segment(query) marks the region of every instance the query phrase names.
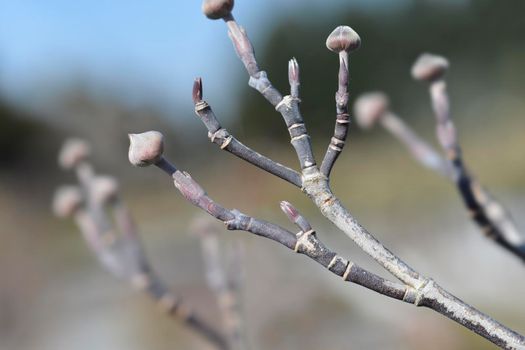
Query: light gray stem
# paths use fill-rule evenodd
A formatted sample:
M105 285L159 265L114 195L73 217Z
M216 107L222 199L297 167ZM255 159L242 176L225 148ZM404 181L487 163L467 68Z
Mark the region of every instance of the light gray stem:
M424 306L432 309L453 320L505 349L525 349L525 338L447 292L436 283L417 272L386 248L364 228L360 225L350 213L332 193L329 187L327 179L317 171L313 171L304 174L304 190L320 209L321 213L352 239L359 247L373 258L386 269L403 282L412 287L416 291L412 302L417 306ZM405 301L413 298L406 295Z

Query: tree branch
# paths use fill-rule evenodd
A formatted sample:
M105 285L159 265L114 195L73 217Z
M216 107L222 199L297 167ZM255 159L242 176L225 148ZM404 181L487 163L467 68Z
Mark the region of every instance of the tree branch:
M333 136L326 152L320 168L321 173L327 177L329 177L332 169L345 144L348 132L350 119L348 112L348 104L349 96L348 91L349 73L348 64L350 52L356 49L360 46L360 38L354 30L347 26L339 26L328 37L326 43L327 48L332 51L338 53L339 59L338 89L335 95L336 107L336 122Z
M220 333L194 313L179 297L173 294L152 268L144 251L129 211L119 197L116 180L109 177L96 176L90 164L84 158L81 163L75 165L79 179L82 185L80 189L76 186L62 188L57 190L54 201L55 212L60 216L74 216L76 222L89 249L95 256L103 268L116 277L129 283L135 288L148 294L164 312L179 320L202 336L219 349L225 349L229 348L224 338ZM111 224L105 207L111 207L119 233Z
M456 128L450 116L450 104L445 82L444 75L448 67L448 62L444 57L427 54L422 54L413 66L412 73L415 79L422 80L430 83L429 89L436 122L436 131L437 137L453 171L453 180L471 217L485 235L518 257L525 263L525 236L519 233L508 211L485 190L480 185L469 172L463 159Z
M208 136L212 142L218 145L221 149L225 150L242 159L300 188L302 184L301 175L294 170L280 164L254 151L240 142L225 129L221 126L218 120L210 106L206 101L202 100L203 95L202 80L198 78L194 81L193 92L193 99L195 107L195 112L200 119L204 124L208 130Z

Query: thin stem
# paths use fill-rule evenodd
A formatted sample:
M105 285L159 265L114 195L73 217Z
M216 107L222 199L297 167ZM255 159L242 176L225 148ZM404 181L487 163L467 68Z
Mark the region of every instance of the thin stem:
M485 235L507 250L515 255L525 262L525 236L519 234L509 213L492 196L488 194L470 174L464 162L455 126L450 116L450 106L445 80L438 80L431 83L430 88L431 99L436 121L436 131L438 139L454 171L456 186L471 217Z
M320 168L322 174L329 178L332 169L344 146L348 133L349 125L348 102L349 98L348 89L349 74L348 63L349 54L345 51L340 51L339 56L338 90L335 95L336 107L336 122L333 136L326 152Z
M397 283L388 281L372 273L367 271L350 261L339 256L324 245L313 231L305 232L297 235L277 225L245 215L237 210L230 210L225 208L211 199L197 182L187 173L177 170L172 176L175 186L188 201L224 223L229 230L239 230L249 232L272 240L283 245L296 252L307 256L320 264L336 275L341 276L344 280L358 284L392 298L411 302L412 298L408 291L413 289Z
M202 80L199 78L195 80L193 91L193 98L195 106L195 112L208 130L208 135L211 141L221 148L242 159L300 188L302 186L302 182L300 174L294 170L278 163L244 145L240 142L232 135L228 131L222 127L211 107L206 101L202 100Z
M260 92L275 108L281 114L290 134L292 144L297 154L302 169L315 166L316 164L313 154L309 135L307 132L303 119L299 109L299 97L294 95L298 95L298 88L293 90L293 95L284 96L272 85L265 71L260 70L255 57L253 47L244 28L238 25L232 15L224 18L229 30L229 35L232 41L238 56L241 60L250 76L249 85ZM295 74L299 75L298 68Z
M379 120L382 126L403 143L414 158L426 168L436 171L441 175L450 178L454 177L453 169L449 165L447 161L430 145L426 142L418 135L400 118L395 114L391 112L387 112Z
M206 275L206 279L210 288L214 293L222 316L231 349L238 350L247 349L243 335L243 331L242 327L243 323L242 316L240 312L240 297L238 293L238 283L235 285L230 284L226 269L221 247L220 247L215 227L206 222L196 222L194 231L200 239L202 254L205 266ZM240 276L232 276L234 279Z

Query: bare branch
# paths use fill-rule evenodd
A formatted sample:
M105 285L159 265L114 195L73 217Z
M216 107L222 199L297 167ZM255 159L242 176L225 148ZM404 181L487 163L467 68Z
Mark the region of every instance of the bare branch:
M243 328L243 319L241 311L240 288L240 271L231 271L227 270L221 248L217 237L218 233L216 227L212 225L209 218L201 217L194 221L192 228L193 233L200 238L202 253L205 266L207 282L216 297L218 305L222 315L231 348L235 350L247 349ZM238 261L236 263L240 264L242 262Z
M405 146L412 156L425 167L438 172L441 176L453 177L453 171L446 160L430 145L426 142L409 127L405 122L389 109L389 101L387 96L381 92L369 92L358 97L354 105L354 113L358 125L363 129L368 129L379 123Z
M202 83L201 79L197 78L194 83L193 90L193 99L195 106L195 111L208 130L208 136L212 142L218 145L221 149L225 150L242 159L276 176L283 179L300 188L302 184L301 177L299 173L268 158L251 149L240 142L225 129L220 124L209 104L203 100Z
M253 47L243 27L239 26L231 14L224 18L229 30L229 35L232 41L237 54L243 63L247 71L250 76L249 85L260 92L275 108L281 114L290 134L292 144L297 154L302 169L308 168L316 165L310 141L310 137L307 132L299 107L300 100L298 94L298 89L293 81L294 86L292 86L293 93L283 97L279 91L272 85L265 71L260 70L256 60ZM299 81L299 70L296 60L294 73Z
M455 126L450 116L450 104L445 81L443 77L448 67L448 62L444 57L428 54L422 54L413 66L413 75L416 79L430 82L430 94L436 122L436 133L440 144L447 157L453 170L453 180L471 217L485 235L518 257L525 263L525 236L519 233L508 211L485 190L480 185L469 172L464 162Z

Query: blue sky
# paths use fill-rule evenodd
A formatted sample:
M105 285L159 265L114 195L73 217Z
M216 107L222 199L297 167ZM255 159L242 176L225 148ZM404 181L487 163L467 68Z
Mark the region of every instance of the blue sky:
M237 63L222 21L209 21L200 13L200 0L154 0L146 1L102 0L0 0L0 83L4 94L22 101L43 99L56 88L69 84L77 78L88 84L94 84L101 94L107 91L118 91L120 96L131 103L140 103L157 99L164 101L176 101L188 95L194 76L204 76L208 96L215 91L222 101L234 96L235 90L224 84L244 73ZM256 46L263 38L266 30L274 20L301 7L314 8L319 15L333 13L339 6L349 6L346 0L237 0L234 13L238 20L246 27ZM358 6L383 5L387 0L361 1L352 2Z

